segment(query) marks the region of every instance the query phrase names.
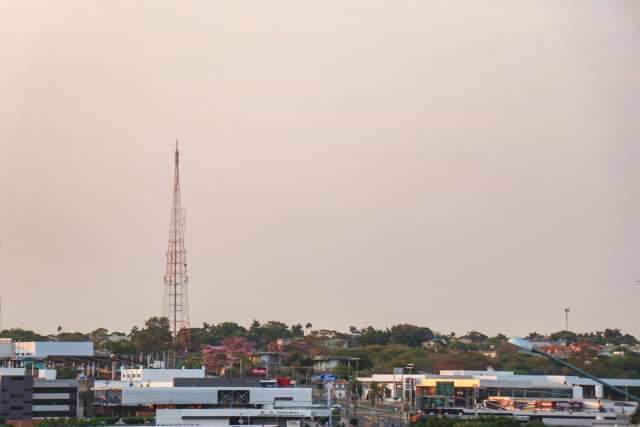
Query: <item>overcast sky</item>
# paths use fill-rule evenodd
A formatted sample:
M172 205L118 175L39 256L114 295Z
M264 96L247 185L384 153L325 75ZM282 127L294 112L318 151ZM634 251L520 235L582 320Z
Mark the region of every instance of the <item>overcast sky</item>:
M617 327L639 335L640 222L640 1L327 1L42 1L0 1L0 265L3 327L22 327L50 333L60 324L64 330L126 329L160 313L169 218L174 140L181 141L192 325L223 321L280 320L330 328L415 323L443 332L476 330L514 334L555 331L564 328L564 307L571 307L570 328L580 331Z

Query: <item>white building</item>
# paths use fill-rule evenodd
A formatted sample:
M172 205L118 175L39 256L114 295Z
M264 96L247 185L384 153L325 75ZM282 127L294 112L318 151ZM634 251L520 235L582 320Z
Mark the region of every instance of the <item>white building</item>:
M22 376L26 375L26 368L22 367L18 368L0 368L0 377L3 376Z
M78 342L46 341L36 342L13 342L13 355L11 357L19 359L24 358L44 358L52 356L66 356L89 357L94 355L93 342L89 341Z
M102 406L111 413L116 413L122 416L140 413L155 413L157 425L255 425L264 425L284 427L300 426L302 421L310 425L316 425L321 418L327 417L331 414L324 401L314 405L311 388L283 387L259 387L253 379L205 378L202 370L191 370L191 374L198 377L189 377L183 372L188 370L126 370L124 377L134 379L136 381L96 381L94 388L94 401L97 406ZM195 380L169 382L183 378ZM152 373L145 371L165 371ZM201 384L213 384L208 387Z
M121 368L121 381L147 382L165 382L172 383L175 378L205 378L205 372L204 367L200 369L160 369L138 368L129 369Z
M601 399L624 400L623 396L619 396L592 380L575 376L551 375L517 375L509 371L442 370L439 375L423 374L398 375L386 374L375 374L370 377L358 378L362 383L364 389L363 398L367 399L370 383L376 383L381 386L384 399L390 401L396 400L400 395L403 379L407 384L407 378L411 379L415 387L433 387L440 383L450 383L456 390L475 389L476 396L490 396L544 398L562 398L579 400L588 399ZM604 379L605 382L618 387L632 394L640 395L640 379Z
M156 414L156 425L199 425L224 426L244 424L254 426L299 427L303 421L307 424L318 425L321 417L327 417L330 412L326 409L267 409L245 408L218 408L214 409L157 409Z

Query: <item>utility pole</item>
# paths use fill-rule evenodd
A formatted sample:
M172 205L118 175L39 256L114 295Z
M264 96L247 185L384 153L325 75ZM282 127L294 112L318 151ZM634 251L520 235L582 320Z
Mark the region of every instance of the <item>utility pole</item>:
M326 383L327 393L327 404L329 411L329 427L332 427L332 417L333 413L331 400L332 388L333 382L328 382Z
M565 331L569 331L569 316L570 308L566 307L564 310L565 314Z

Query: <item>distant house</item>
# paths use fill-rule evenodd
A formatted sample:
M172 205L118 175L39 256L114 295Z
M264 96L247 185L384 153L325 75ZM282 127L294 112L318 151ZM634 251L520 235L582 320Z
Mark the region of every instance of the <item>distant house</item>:
M127 334L115 332L110 334L106 337L106 341L113 342L117 342L130 341L130 338L125 335Z
M593 351L599 353L606 349L605 347L595 344L592 342L587 340L583 340L575 343L573 343L568 346L571 352L576 353L580 353L586 351Z
M544 351L541 349L545 348L552 347L566 347L567 345L566 341L564 340L539 340L535 341L530 341L530 343L534 349Z
M640 354L640 346L638 345L634 345L636 346L631 346L629 347L629 351L634 352L632 353Z
M349 347L349 341L345 339L334 337L335 338L330 338L323 341L323 346L327 348L334 349L344 349Z
M547 345L538 349L541 351L559 358L564 358L568 356L572 352L570 347L566 346L556 345Z
M357 358L346 356L315 356L313 362L314 370L319 371L330 371L334 370L340 366L347 366L351 364L355 369L355 359Z
M312 332L312 335L322 338L332 338L336 336L337 332L333 330L321 329L320 330L316 330Z
M481 351L481 354L490 359L493 359L497 357L497 352L494 350L489 350L485 351Z
M256 352L249 357L254 365L258 365L266 367L267 366L281 366L281 354L277 352Z

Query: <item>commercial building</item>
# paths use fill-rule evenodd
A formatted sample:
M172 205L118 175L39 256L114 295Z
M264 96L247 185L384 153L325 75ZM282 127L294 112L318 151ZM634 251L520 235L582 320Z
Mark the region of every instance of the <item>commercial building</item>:
M289 408L283 407L278 409L260 408L230 408L208 409L158 409L156 413L156 425L206 425L221 426L240 425L292 427L297 427L303 424L316 425L322 424L321 418L328 417L329 411L325 409Z
M51 417L76 417L78 413L78 382L74 380L40 379L25 375L24 368L21 374L7 375L4 368L0 373L0 416L10 420L16 420L35 419Z
M402 385L404 380L405 397L409 395L408 391L413 389L417 399L430 402L438 396L449 396L449 401L454 400L453 405L462 404L462 400L469 403L474 395L476 399L483 400L492 396L497 397L565 398L570 399L592 399L625 400L625 398L610 390L606 390L599 384L592 380L575 376L551 375L517 375L509 371L488 371L442 370L439 375L429 374L406 374L402 375L382 374L375 374L370 377L359 378L363 385L363 398L367 398L370 384L374 382L381 386L383 399L390 401L395 401L402 398ZM640 379L605 379L606 382L619 387L632 394L640 395ZM452 391L444 393L445 389Z
M576 412L602 410L607 413L630 413L635 407L635 403L589 379L573 376L551 375L518 375L508 371L468 371L442 370L439 375L425 374L401 375L377 375L359 379L363 385L363 399L369 397L371 383L377 383L382 389L382 397L387 401L403 402L414 410L426 412L445 408L474 409L481 407L487 410L538 411L542 410L557 411L563 410ZM640 379L605 379L605 381L632 394L640 395Z
M33 382L32 377L21 375L4 375L0 377L0 416L12 420L32 419L32 404Z
M150 416L156 415L156 424L235 425L241 424L258 425L278 425L284 427L298 425L303 421L311 425L317 423L321 418L330 416L324 402L313 403L312 388L279 386L288 383L283 381L261 381L257 379L225 378L205 378L202 371L198 370L198 377L192 378L185 377L181 370L157 370L157 373L128 373L124 376L133 379L129 381L96 381L94 387L94 404L98 413L106 415L131 416L135 415ZM143 378L153 378L161 381L144 381Z
M32 414L33 418L64 417L74 417L78 416L78 382L75 380L55 379L51 380L43 379L33 379Z

